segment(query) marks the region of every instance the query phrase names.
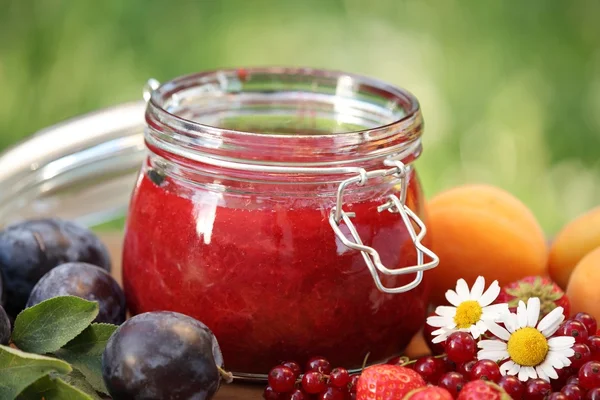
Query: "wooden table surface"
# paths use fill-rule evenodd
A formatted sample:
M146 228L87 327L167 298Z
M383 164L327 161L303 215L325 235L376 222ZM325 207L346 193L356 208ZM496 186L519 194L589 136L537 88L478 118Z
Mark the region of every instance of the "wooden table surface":
M214 400L257 400L262 399L262 393L266 385L261 383L255 384L243 384L235 382L231 384L224 384L214 398ZM122 238L122 234L101 234L100 237L110 250L113 263L113 275L121 285L121 266ZM427 351L421 335L417 335L408 347L406 355L412 358L423 355Z

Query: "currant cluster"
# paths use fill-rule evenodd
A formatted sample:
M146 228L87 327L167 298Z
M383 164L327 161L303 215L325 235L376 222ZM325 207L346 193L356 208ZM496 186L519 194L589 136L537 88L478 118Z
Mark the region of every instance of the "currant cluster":
M269 371L268 380L269 386L267 386L263 394L265 400L354 400L356 396L356 384L360 375L351 375L345 368L333 368L330 362L322 357L313 357L308 362L303 372L298 363L292 361L284 362Z
M570 319L564 321L554 336L571 336L575 338L574 354L571 358L571 366L557 370L559 377L550 383L541 379L531 379L523 383L516 376L502 376L498 364L491 360L476 360L477 345L475 340L469 333L457 332L450 335L445 342L439 345L445 354L420 358L400 365L413 368L417 372L429 383L445 388L455 397L461 389L468 381L481 379L497 383L515 400L559 399L573 400L600 399L600 331L597 331L597 321L588 313L578 313Z

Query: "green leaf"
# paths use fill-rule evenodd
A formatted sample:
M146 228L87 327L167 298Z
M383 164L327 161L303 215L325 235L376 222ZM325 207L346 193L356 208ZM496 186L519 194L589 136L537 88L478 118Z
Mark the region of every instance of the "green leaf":
M22 391L31 384L50 372L67 373L72 371L70 365L61 360L35 354L26 353L22 351L5 346L0 346L0 399L13 399Z
M92 386L96 390L103 393L108 394L102 378L102 355L109 339L114 332L118 327L117 325L93 323L78 336L61 349L55 352L56 356L60 357L70 363L85 376L87 380Z
M103 400L96 391L86 379L82 373L75 369L70 374L61 376L61 379L72 386L76 387L76 388L90 396L94 400Z
M43 354L56 351L78 335L95 319L99 311L98 304L75 296L59 296L45 301L24 310L16 317L12 339L17 347L28 352Z
M46 375L25 389L17 398L17 400L38 400L42 399L47 400L93 400L94 398L59 378Z

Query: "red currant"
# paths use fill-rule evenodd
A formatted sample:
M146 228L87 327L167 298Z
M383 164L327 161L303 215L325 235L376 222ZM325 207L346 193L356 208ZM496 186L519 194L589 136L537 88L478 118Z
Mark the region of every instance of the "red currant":
M582 366L579 371L578 376L581 387L588 390L595 388L600 388L600 362L596 361L589 361Z
M472 360L458 365L457 370L457 372L461 373L465 378L466 380L470 380L471 372L476 362L475 360Z
M585 344L589 335L585 326L582 322L574 320L568 320L563 322L557 331L554 336L571 336L575 338L575 342Z
M345 394L341 389L333 387L328 387L324 392L319 395L318 399L321 400L345 400Z
M577 375L573 375L567 379L566 384L567 385L579 385L579 379Z
M351 378L349 385L349 388L351 393L355 393L357 389L357 384L360 377L360 375L358 374L356 375L352 375Z
M542 379L532 379L527 382L525 389L523 398L526 400L542 400L553 391L552 390L550 383Z
M468 333L464 332L454 332L447 338L446 345L446 352L449 359L457 363L463 363L471 360L475 357L476 347L475 339Z
M594 336L589 336L588 339L587 344L590 349L591 353L591 360L600 361L600 336L596 335L592 335Z
M473 367L471 373L471 380L475 380L480 379L494 382L498 382L501 376L499 367L496 363L491 360L484 359L476 362Z
M311 394L317 394L326 390L327 386L325 378L323 374L319 372L315 371L310 371L303 375L301 385L305 392Z
M289 368L293 371L296 378L298 378L302 372L301 369L300 365L296 362L292 361L285 361L287 362L283 362L281 365L285 366Z
M595 388L587 392L585 399L588 400L600 400L600 388Z
M579 343L575 343L572 348L575 352L573 356L569 357L571 361L571 368L577 369L587 362L591 360L591 353L589 348L587 345Z
M463 375L457 372L448 372L441 376L438 382L438 386L444 388L450 392L454 399L457 397L459 392L466 383L465 379L464 379Z
M588 335L594 335L597 329L597 322L595 318L589 314L584 312L579 312L574 316L574 320L576 320L580 322L585 326L588 333Z
M568 399L563 393L559 392L553 392L548 396L544 399L551 400L568 400Z
M308 362L306 368L306 372L315 371L320 372L326 375L330 373L332 369L331 365L329 361L322 357L312 357Z
M414 370L422 376L425 381L434 384L436 384L441 376L445 371L445 367L444 362L440 359L429 356L427 357L423 357L419 359L415 362Z
M289 398L289 400L305 400L306 398L306 397L303 392L300 389L296 389L291 395Z
M275 366L269 373L268 378L268 382L270 386L274 390L279 393L286 393L294 391L296 377L294 373L291 368L283 366Z
M347 370L343 368L335 368L331 373L329 379L331 385L338 388L342 388L347 386L350 382L350 376Z
M284 394L279 393L275 391L272 387L268 386L264 390L263 394L263 398L266 400L283 400Z
M558 376L556 379L552 379L551 381L551 385L554 391L560 391L562 388L566 383L568 378L570 378L575 372L576 374L576 370L574 370L570 367L564 367L560 369L556 369L556 372Z
M445 370L447 372L456 371L457 367L457 364L453 361L448 358L447 356L448 355L444 356L440 359L444 362Z
M584 395L583 391L579 386L571 384L568 384L562 388L561 391L566 396L568 400L582 400Z
M498 382L499 386L503 388L512 399L521 399L524 391L523 383L515 376L506 375L501 377L500 381Z
M426 343L432 354L433 355L439 355L445 353L445 341L438 343L432 343L434 336L432 332L440 328L433 327L426 323L423 329L423 335ZM438 314L432 313L428 316L435 316Z

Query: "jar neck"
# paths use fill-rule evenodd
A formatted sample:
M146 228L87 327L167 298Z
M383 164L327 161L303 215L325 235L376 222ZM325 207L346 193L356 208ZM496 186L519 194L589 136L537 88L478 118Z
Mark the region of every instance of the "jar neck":
M266 68L260 69L218 71L187 76L165 83L153 91L147 104L145 137L147 146L158 162L165 164L169 173L175 174L187 171L188 180L193 171L202 176L207 174L235 179L273 182L304 182L309 183L338 182L355 173L351 168L381 169L386 158L395 157L408 165L420 155L423 121L417 100L407 92L378 81L359 76L330 71L304 69Z

